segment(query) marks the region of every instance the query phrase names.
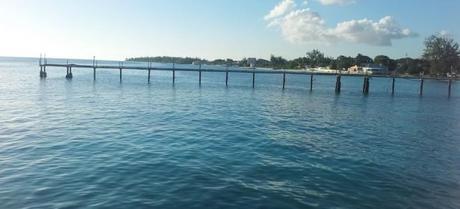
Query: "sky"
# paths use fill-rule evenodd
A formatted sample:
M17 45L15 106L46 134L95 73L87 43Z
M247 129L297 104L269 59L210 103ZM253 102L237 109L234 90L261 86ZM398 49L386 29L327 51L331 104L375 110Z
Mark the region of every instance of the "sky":
M48 57L73 58L91 58L95 55L98 59L117 60L140 56L185 56L209 59L225 58L240 59L246 57L255 57L268 59L271 54L291 59L304 56L306 52L317 49L329 56L335 57L340 55L355 56L359 53L373 57L382 54L395 58L406 57L420 57L423 52L425 38L433 34L444 34L460 42L460 28L457 23L460 18L460 0L282 0L10 0L0 0L0 56L38 57L42 53L46 53Z

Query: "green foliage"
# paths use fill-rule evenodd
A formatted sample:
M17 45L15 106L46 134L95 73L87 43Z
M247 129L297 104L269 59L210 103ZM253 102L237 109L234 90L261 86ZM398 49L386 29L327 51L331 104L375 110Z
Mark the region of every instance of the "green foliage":
M429 62L430 66L429 70L431 74L444 74L452 70L457 69L458 71L459 63L459 55L460 53L459 48L459 44L452 39L446 36L438 35L432 35L425 40L425 47L424 51L423 58Z
M271 55L270 60L260 59L256 59L256 67L272 68L277 69L304 69L306 66L311 67L328 67L332 69L336 69L345 70L354 65L363 65L373 63L384 65L391 71L395 70L399 73L406 74L417 74L421 72L429 72L432 74L444 74L448 72L452 69L457 71L460 67L460 57L459 44L452 39L445 36L433 35L426 39L425 44L426 47L422 59L403 58L394 60L385 55L377 55L374 59L362 54L358 54L355 58L341 55L335 59L326 56L320 51L316 49L306 53L306 56L288 60L280 56ZM244 58L238 61L230 59L218 59L210 61L204 59L187 57L183 58L179 57L166 57L142 57L126 59L129 61L154 62L165 63L191 64L197 61L204 64L223 65L237 65L243 67L248 67L248 60Z
M278 69L285 68L287 66L288 62L287 60L281 57L277 57L273 55L271 55L270 60L271 64L274 69Z
M341 55L342 56L337 57L336 61L336 65L337 69L344 70L345 70L354 65L355 61L354 58Z
M374 62L373 61L370 57L360 54L358 54L355 59L355 63L354 64L361 66L366 64L370 64Z
M387 56L383 55L379 55L374 58L374 63L382 65L386 67L391 71L395 70L397 67L397 63L396 61L392 59Z

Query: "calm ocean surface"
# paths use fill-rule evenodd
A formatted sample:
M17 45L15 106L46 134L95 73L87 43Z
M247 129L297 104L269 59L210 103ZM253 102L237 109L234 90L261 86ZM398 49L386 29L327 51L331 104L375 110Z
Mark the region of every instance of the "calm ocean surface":
M425 80L425 95L418 97L418 80L397 80L395 97L390 95L391 80L382 78L372 78L369 97L361 94L362 79L345 77L342 81L342 95L334 94L335 77L315 77L313 93L308 90L309 76L288 75L286 91L281 89L281 75L256 75L256 89L252 89L252 74L230 73L229 88L225 88L225 73L203 73L202 87L198 87L198 74L193 72L176 72L176 86L172 86L171 73L154 71L152 75L152 83L147 85L147 72L125 70L120 84L117 70L98 70L97 81L93 83L91 70L74 69L72 82L65 79L65 68L48 68L48 78L40 81L38 62L34 59L0 58L0 209L30 208L460 208L460 90L458 82L453 85L453 98L447 99L447 82Z

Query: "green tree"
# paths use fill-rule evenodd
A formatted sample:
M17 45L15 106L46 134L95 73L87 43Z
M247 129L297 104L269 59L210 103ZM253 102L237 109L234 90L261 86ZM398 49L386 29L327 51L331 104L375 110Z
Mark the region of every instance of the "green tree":
M387 56L383 55L379 55L374 58L374 63L382 65L386 67L391 71L395 70L397 67L397 62L394 60L393 60Z
M342 56L337 57L336 61L337 69L341 70L345 70L354 65L354 58L341 55Z
M373 63L373 61L370 57L360 54L358 54L355 59L355 63L354 64L361 66L367 64Z
M423 57L430 65L430 74L443 74L449 72L453 69L457 69L459 64L459 55L460 53L459 48L459 44L452 39L446 36L440 35L432 35L425 40L425 47Z
M305 63L311 67L323 67L329 64L330 63L326 63L325 57L323 53L318 50L315 49L310 52L307 52L306 55L307 63Z
M279 57L272 55L271 54L270 60L271 64L274 69L278 69L285 68L287 67L288 61L280 56Z

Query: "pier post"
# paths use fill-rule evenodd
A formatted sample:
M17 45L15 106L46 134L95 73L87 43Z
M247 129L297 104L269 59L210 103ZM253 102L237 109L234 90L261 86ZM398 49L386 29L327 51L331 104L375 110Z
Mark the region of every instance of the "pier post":
M285 88L286 78L286 74L287 73L283 72L283 86L282 84L283 91Z
M120 75L119 73L120 84L122 81L122 68L119 68L119 71Z
M393 76L392 79L392 95L394 95L395 91L395 76Z
M68 66L66 67L67 69L66 79L72 79L73 78L72 69L71 71L71 66Z
M225 84L226 82L226 87L228 87L228 77L229 73L227 69L226 74L226 79Z
M339 73L336 78L336 84L335 91L336 93L340 93L341 89L341 76Z
M202 74L201 67L201 63L199 66L199 86L201 86L201 78Z
M40 66L40 78L46 78L47 77L46 68L45 66Z
M47 77L46 66L47 65L43 66L43 78L46 78Z
M366 74L366 76L364 76L363 89L363 93L367 95L369 92L369 78Z
M449 77L448 84L448 97L450 98L451 97L451 93L452 79L453 78Z
M419 95L421 96L423 95L424 81L424 72L421 72L420 75L420 86Z
M175 63L173 63L172 79L173 85L175 84Z
M151 69L149 67L148 72L148 84L150 84L151 73Z
M93 79L95 82L96 78L96 63L95 56L93 56Z
M312 91L313 87L313 74L310 74L310 91Z
M252 76L252 88L255 88L255 71L253 71Z

